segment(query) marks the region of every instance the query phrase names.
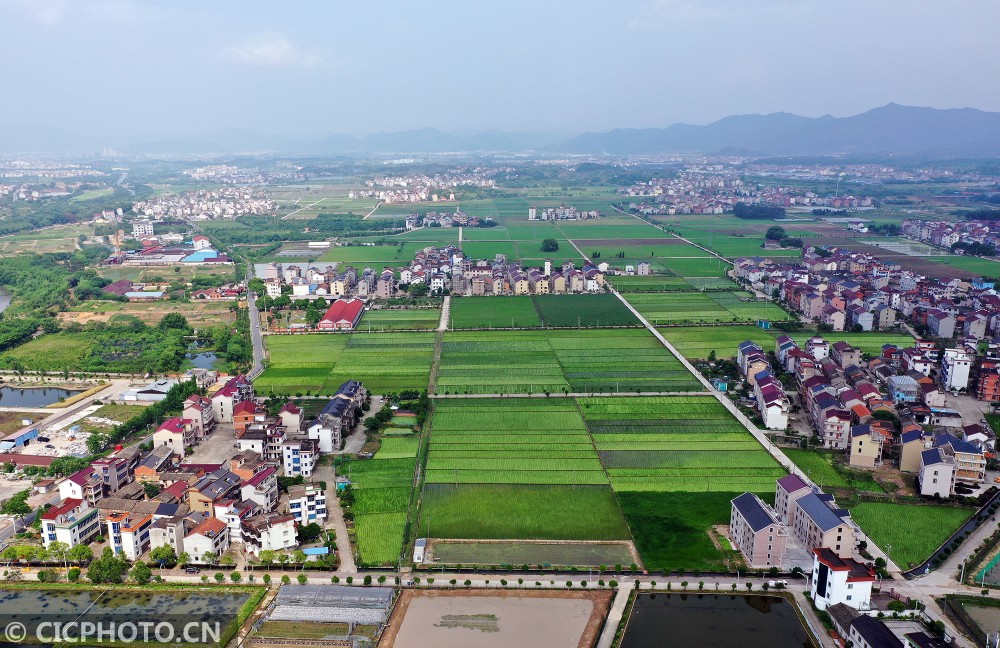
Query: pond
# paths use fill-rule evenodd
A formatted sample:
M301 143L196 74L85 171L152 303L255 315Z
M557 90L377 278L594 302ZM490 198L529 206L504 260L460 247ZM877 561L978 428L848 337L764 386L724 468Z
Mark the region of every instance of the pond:
M620 648L661 648L667 646L696 646L706 648L739 646L743 648L811 648L814 644L808 632L803 626L792 604L780 597L713 594L641 594L637 596Z
M205 369L213 369L218 357L214 352L199 350L205 345L200 341L196 341L189 346L188 351L185 357L191 364L194 368Z
M44 387L34 388L24 388L4 386L0 388L0 407L12 407L39 408L47 406L80 393L81 392L59 388Z
M250 594L243 592L219 591L150 591L124 590L110 591L97 589L63 590L28 589L0 590L0 622L6 622L5 615L16 609L16 619L30 630L50 628L39 624L60 622L85 621L121 624L125 622L166 622L179 629L189 623L202 621L227 627L235 620L241 607L249 600Z
M2 288L0 288L0 314L4 311L9 307L11 300L11 296L9 292Z

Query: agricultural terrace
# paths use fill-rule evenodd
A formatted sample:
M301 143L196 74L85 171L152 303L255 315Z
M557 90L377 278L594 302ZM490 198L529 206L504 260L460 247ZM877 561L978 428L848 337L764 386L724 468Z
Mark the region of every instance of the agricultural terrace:
M572 392L582 393L700 391L701 385L657 340L641 329L602 329L598 330L566 330L445 333L436 389L439 394L516 394Z
M887 552L895 564L903 569L918 565L928 558L947 538L969 518L970 510L945 506L903 504L876 502L863 502L852 505L848 504L852 517L864 530L867 535L884 551L891 545Z
M706 359L713 350L720 359L736 356L736 347L744 341L750 340L759 344L766 350L773 350L775 338L786 333L775 329L763 330L753 325L724 325L708 327L701 326L660 328L659 331L681 354L690 359ZM909 334L896 332L877 332L863 333L841 332L821 333L829 342L846 341L864 353L873 354L880 353L882 344L889 343L907 347L912 345L913 339ZM787 334L800 345L804 345L813 332L793 332Z
M382 455L380 450L373 459L348 461L338 467L338 474L345 475L350 479L352 502L348 510L354 517L359 561L368 565L396 564L401 555L412 496L416 464L416 457L392 458L395 453Z
M315 334L282 336L270 335L265 338L270 364L254 385L259 394L291 395L305 392L332 396L345 380L361 380L372 393L395 392L408 389L426 390L435 346L434 333L391 333L377 334L357 333L352 334Z
M713 292L667 293L626 293L625 298L645 317L654 325L662 325L692 323L719 323L744 321L748 322L763 319L774 321L787 321L793 319L788 313L773 303L754 300L750 293L742 292L717 291Z
M766 492L773 489L775 480L785 475L784 471L750 434L713 396L670 396L666 397L603 397L579 399L579 406L615 492L630 491L739 492L743 491Z
M441 312L440 308L422 308L420 309L389 309L367 310L359 326L359 330L368 331L420 330L435 330L440 322Z

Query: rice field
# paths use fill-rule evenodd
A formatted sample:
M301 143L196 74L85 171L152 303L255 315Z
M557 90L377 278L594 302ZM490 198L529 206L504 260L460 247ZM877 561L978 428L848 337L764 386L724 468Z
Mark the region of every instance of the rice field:
M747 431L715 398L707 396L673 396L669 397L603 397L578 399L582 413L613 488L617 491L752 492L767 492L785 472Z
M270 364L255 384L258 393L280 395L303 393L332 395L345 380L361 380L372 393L393 392L408 389L427 389L435 342L434 333L393 333L377 334L357 333L352 334L316 334L285 336L270 335L265 338Z
M793 317L778 306L769 302L753 301L750 293L739 291L715 291L711 292L668 293L631 293L626 295L627 300L654 325L706 323L748 322L763 319L774 321L789 321Z
M416 465L415 450L412 457L402 458L382 454L381 449L374 459L349 461L338 467L338 474L347 476L350 480L354 501L349 510L354 517L359 561L368 565L396 564L401 555L406 529Z
M440 308L425 308L423 309L389 309L367 310L358 328L361 331L376 332L402 330L435 330L440 322L441 312Z
M460 297L451 299L449 327L456 329L531 328L541 326L541 320L530 296L477 296L475 297Z
M565 398L545 399L466 399L437 401L433 415L431 441L425 476L426 483L456 483L606 485L608 480L575 402Z
M488 296L463 297L452 299L449 326L453 329L487 329L553 327L590 327L639 326L639 322L615 296L610 294L562 294L558 295Z
M689 359L706 359L713 350L719 358L735 357L736 348L742 341L751 340L759 344L766 350L773 350L775 338L785 333L774 329L764 330L752 325L693 326L665 327L658 330L683 355ZM908 347L912 345L913 339L909 334L889 331L863 333L841 332L824 333L823 335L831 344L838 341L846 341L863 352L869 354L879 354L883 344L890 343ZM815 333L811 332L795 332L787 334L801 346Z
M445 334L436 391L445 394L529 394L570 392L591 393L622 392L664 392L701 390L700 383L656 339L643 329L605 329L581 331L563 330L488 332L449 332Z
M427 484L424 489L418 529L419 536L452 539L604 540L628 540L630 534L612 490L607 486L476 484Z

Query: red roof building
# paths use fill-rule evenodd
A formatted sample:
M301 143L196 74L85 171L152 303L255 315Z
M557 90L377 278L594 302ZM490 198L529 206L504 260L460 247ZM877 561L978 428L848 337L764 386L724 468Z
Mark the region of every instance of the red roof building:
M317 330L353 330L359 321L364 311L364 302L357 299L351 299L347 300L339 299L332 304L323 317L316 325Z

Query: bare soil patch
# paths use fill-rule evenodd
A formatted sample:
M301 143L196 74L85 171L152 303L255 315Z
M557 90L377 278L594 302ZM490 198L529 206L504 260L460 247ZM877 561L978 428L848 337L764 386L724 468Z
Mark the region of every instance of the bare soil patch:
M591 648L595 645L610 607L613 595L611 591L574 591L404 590L400 595L379 644L379 648L463 648L474 645L478 648Z

